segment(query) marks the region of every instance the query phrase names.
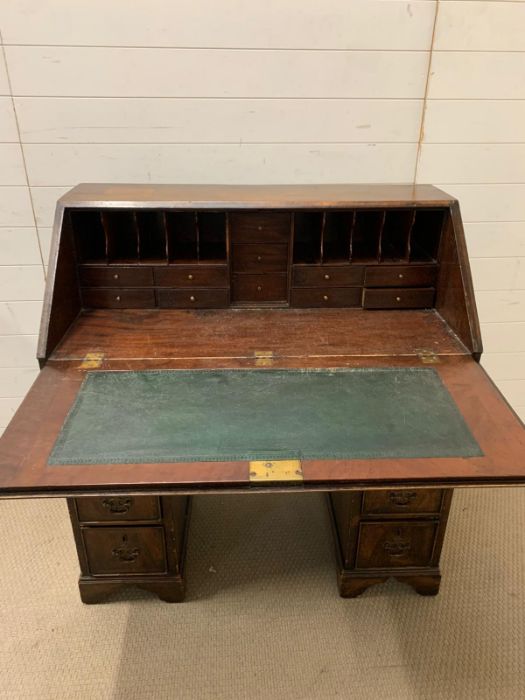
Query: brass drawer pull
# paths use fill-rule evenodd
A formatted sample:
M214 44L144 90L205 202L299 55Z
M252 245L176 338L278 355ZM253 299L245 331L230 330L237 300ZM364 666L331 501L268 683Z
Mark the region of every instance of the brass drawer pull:
M325 274L324 277L325 280L329 280L330 279L330 275L329 274Z
M260 285L257 286L257 291L260 292L262 291L262 286Z
M139 557L140 553L139 548L135 547L130 547L127 543L128 538L125 534L122 539L122 544L112 550L112 555L120 561L128 563L132 563Z
M116 272L113 276L114 279L117 280L119 279L119 274L117 273Z
M262 256L258 255L257 257L257 261L260 262L262 261Z
M193 280L194 278L193 274L188 274L188 275L187 279L189 280Z
M328 295L323 295L323 299L324 301L328 301L329 299Z
M189 298L190 302L195 302L196 300L195 296L191 295Z
M389 499L391 503L397 506L401 507L405 507L409 505L415 499L417 495L415 491L390 491L389 494Z
M403 273L399 273L398 276L399 279L403 279L404 277Z
M404 556L410 551L411 547L411 543L410 539L402 537L399 533L391 539L384 542L383 547L390 557L399 558Z
M102 499L102 503L103 507L111 513L116 514L122 514L127 513L130 509L133 503L133 499L129 497L110 497Z
M118 294L115 298L116 301L119 302L121 301L121 296L119 295Z
M401 301L401 297L400 296L396 296L396 301L399 302Z

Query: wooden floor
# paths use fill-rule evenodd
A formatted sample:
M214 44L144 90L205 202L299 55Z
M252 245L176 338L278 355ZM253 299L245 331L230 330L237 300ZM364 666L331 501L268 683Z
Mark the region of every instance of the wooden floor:
M82 312L52 356L52 360L75 360L83 358L87 352L101 352L106 359L238 358L265 357L269 352L275 357L319 357L417 355L424 351L440 354L467 354L465 347L452 333L436 311L364 311L360 309L259 309L181 310L152 309L148 310L97 310Z

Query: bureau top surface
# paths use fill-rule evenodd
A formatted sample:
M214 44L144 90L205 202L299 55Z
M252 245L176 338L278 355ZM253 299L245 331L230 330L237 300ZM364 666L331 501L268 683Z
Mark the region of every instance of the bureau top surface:
M175 206L181 208L274 208L278 209L301 208L389 205L449 206L456 199L432 185L392 184L262 185L191 185L84 183L78 185L61 197L59 203L66 207L131 207L135 206L149 208Z

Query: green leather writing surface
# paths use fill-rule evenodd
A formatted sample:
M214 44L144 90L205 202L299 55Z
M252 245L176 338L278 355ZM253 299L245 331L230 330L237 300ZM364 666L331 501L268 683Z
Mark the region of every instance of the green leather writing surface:
M332 370L212 370L106 371L88 373L49 458L49 464L121 463L279 459L320 459L468 457L482 455L480 449L436 371L430 368L360 369Z

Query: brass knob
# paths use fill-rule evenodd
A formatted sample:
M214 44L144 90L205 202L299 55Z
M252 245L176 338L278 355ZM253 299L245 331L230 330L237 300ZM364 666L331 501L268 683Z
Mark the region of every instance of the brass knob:
M115 280L119 279L119 274L117 273L116 272L113 276L113 277Z
M329 280L330 279L330 275L329 274L325 274L324 277L325 280Z
M323 299L324 301L328 301L329 297L327 295L323 295Z
M399 279L403 279L404 275L401 273L399 273L398 277Z
M257 261L260 262L262 261L262 257L260 256L261 255L257 256Z
M190 301L193 302L197 299L194 298L196 297L192 295L191 297L190 295Z
M258 225L257 229L259 230L257 231L262 231L262 227L263 229L262 225Z
M188 280L193 280L194 278L195 277L191 274L188 274Z
M257 286L257 290L258 292L262 291L262 286Z
M115 298L116 301L119 302L121 301L121 298L118 294Z
M400 302L401 301L401 297L397 296L396 299L397 302Z

